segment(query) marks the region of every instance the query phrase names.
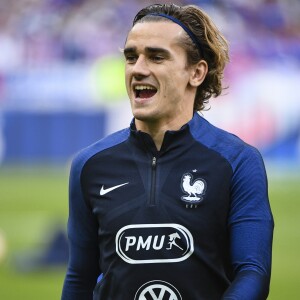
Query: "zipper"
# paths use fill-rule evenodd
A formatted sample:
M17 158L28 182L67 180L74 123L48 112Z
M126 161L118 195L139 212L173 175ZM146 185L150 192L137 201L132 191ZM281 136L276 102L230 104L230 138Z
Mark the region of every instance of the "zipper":
M157 158L155 157L152 158L151 167L151 178L150 195L150 199L149 204L150 206L154 206L156 202L155 203L155 198L156 176Z

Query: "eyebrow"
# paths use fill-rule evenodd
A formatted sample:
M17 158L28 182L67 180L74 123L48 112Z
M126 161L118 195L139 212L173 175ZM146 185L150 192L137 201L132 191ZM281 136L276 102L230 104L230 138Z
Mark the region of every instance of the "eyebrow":
M129 48L124 48L122 52L124 53L124 55L131 53L137 52L136 51L136 47L127 47Z
M159 53L163 54L168 57L172 55L170 53L167 49L158 47L146 47L145 50L146 53L149 54L155 54ZM137 48L135 47L128 47L123 50L124 55L132 53L136 53L137 52Z

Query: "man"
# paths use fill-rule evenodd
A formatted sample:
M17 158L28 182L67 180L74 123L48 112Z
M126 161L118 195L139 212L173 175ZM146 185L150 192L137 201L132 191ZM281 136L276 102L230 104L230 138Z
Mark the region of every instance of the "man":
M228 59L227 43L210 19L202 10L195 6L153 5L140 11L135 18L124 47L126 85L134 117L130 127L105 138L84 150L74 159L70 176L70 211L68 228L70 248L70 260L63 291L62 299L144 300L149 299L197 300L230 299L266 299L269 291L273 221L268 199L266 175L262 159L258 151L234 136L213 126L198 114L210 97L221 94L223 70Z

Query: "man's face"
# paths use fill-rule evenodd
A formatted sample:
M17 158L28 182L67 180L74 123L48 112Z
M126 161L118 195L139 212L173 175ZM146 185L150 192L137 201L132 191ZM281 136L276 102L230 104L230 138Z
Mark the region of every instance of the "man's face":
M126 62L125 75L127 91L130 99L133 114L136 119L146 123L167 124L179 122L183 115L192 118L194 95L195 91L189 84L192 69L187 67L187 62L185 50L179 45L178 41L185 33L179 25L169 22L147 22L136 24L131 30L128 35L124 50Z

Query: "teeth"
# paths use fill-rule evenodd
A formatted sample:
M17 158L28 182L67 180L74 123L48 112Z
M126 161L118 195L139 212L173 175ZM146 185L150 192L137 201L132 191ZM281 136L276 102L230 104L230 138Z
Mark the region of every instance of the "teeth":
M156 89L150 86L140 85L137 86L135 86L135 90L146 90L144 89L149 90L154 90Z

